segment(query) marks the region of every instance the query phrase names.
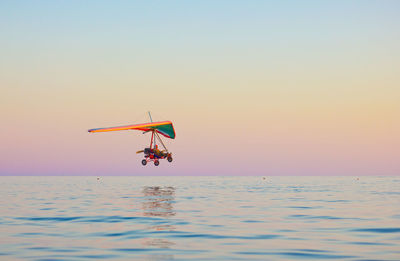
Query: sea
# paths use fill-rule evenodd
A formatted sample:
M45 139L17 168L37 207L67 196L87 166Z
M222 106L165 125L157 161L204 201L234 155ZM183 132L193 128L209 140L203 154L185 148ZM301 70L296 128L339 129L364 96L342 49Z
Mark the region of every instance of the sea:
M0 260L326 260L400 260L400 177L340 177L260 176L182 177L178 176L162 177L113 177L72 177L68 176L56 177L41 176L15 177L0 177Z

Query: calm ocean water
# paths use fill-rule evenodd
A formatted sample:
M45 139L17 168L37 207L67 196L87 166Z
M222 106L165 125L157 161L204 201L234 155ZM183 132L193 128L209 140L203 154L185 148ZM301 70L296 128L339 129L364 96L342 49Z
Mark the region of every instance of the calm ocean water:
M101 177L98 181L97 177L0 177L0 260L91 260L95 259L146 260L250 260L338 259L343 260L400 260L400 177L298 177L200 177Z

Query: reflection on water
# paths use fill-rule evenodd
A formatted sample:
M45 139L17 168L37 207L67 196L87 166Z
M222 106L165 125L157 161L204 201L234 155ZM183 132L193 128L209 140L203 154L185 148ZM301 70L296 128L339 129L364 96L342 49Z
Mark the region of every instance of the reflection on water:
M170 241L165 239L155 238L146 238L142 240L142 244L147 246L163 248L169 248L174 245L176 244Z
M173 207L175 192L175 188L173 187L145 186L142 191L143 195L142 207L144 216L153 217L160 217L167 218L177 215ZM144 238L141 242L144 246L163 248L169 248L176 244L171 241L166 239L158 238ZM171 231L175 230L175 227L169 224L163 224L165 223L153 225L148 227L148 230L153 231ZM171 255L167 258L172 259L174 255ZM166 259L166 256L163 256L163 259ZM151 258L155 258L152 255ZM165 222L169 220L164 220Z
M173 216L176 214L173 208L173 204L175 192L175 187L163 187L155 186L153 187L144 187L142 191L144 197L142 205L144 216L155 216L166 217Z

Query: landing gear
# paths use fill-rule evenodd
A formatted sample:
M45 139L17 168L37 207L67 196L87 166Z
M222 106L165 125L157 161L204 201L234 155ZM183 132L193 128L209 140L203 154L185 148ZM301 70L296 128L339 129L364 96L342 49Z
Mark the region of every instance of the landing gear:
M141 162L144 167L147 163L147 162L144 158Z
M168 162L172 162L173 160L171 156L168 156L167 158Z
M159 165L159 161L157 160L155 160L154 163L155 166L158 166Z

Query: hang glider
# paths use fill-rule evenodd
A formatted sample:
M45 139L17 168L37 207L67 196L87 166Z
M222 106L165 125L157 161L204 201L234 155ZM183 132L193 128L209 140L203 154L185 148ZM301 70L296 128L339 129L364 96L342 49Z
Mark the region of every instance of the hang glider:
M89 133L104 132L114 131L129 130L137 130L141 131L145 134L151 132L151 139L149 147L136 152L139 153L144 153L144 158L142 161L142 165L145 165L149 162L153 162L155 166L159 166L159 159L166 159L170 162L172 162L172 153L169 152L162 140L159 134L171 139L175 139L176 134L173 125L171 121L152 122L151 115L149 111L149 115L151 122L147 123L128 125L122 126L101 128L89 129L88 131ZM164 150L159 151L157 143L158 142L163 146Z

